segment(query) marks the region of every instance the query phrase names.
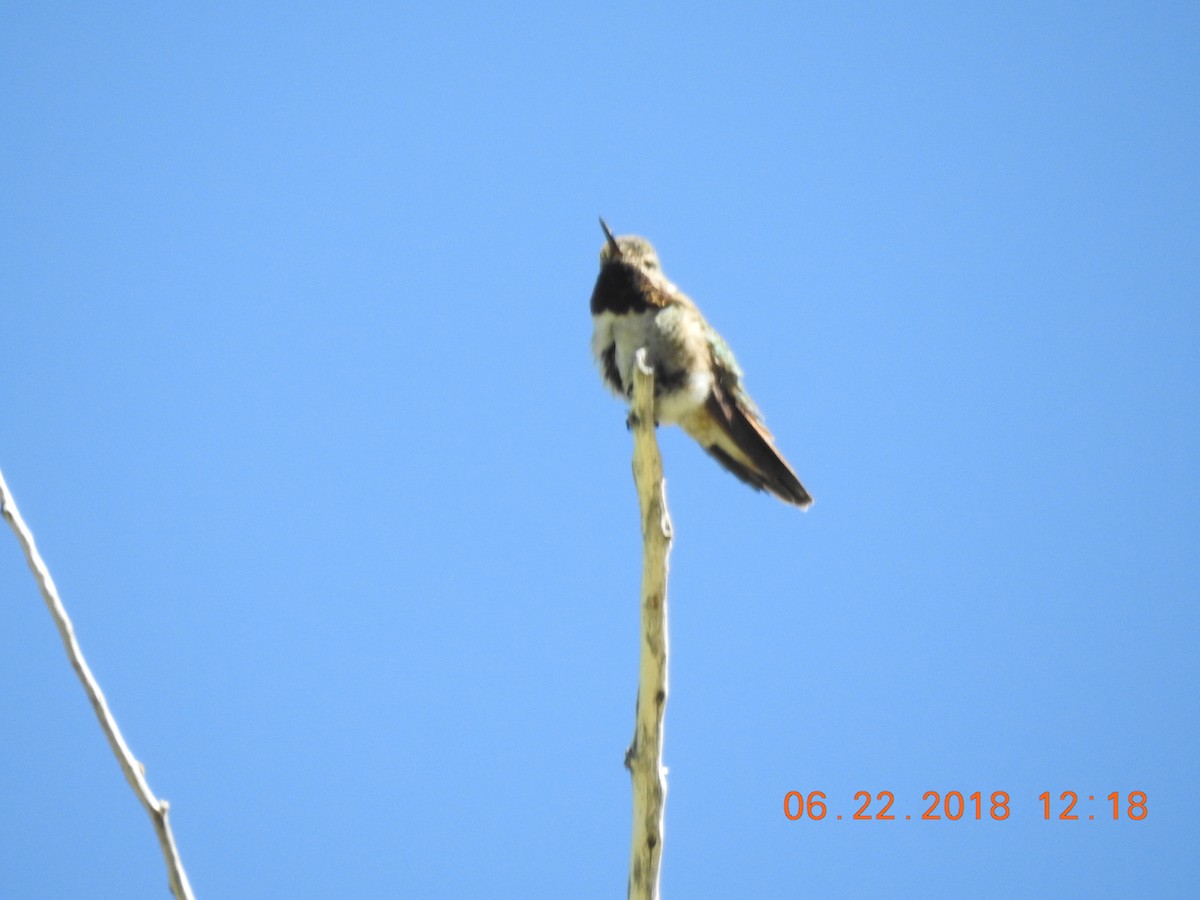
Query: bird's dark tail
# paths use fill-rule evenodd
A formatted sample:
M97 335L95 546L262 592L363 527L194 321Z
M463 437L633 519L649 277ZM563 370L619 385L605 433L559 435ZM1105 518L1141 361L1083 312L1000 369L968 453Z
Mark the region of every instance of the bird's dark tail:
M744 482L759 490L767 491L786 502L807 510L813 499L775 445L772 437L762 423L741 404L730 402L719 388L713 391L705 405L680 423L720 464Z

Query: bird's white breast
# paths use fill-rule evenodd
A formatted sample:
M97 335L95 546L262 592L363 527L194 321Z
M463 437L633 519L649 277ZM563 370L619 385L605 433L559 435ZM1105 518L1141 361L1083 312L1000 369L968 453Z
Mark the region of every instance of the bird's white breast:
M683 386L666 393L659 391L656 402L656 420L662 424L674 424L706 401L712 387L711 366L701 363L700 354L707 351L701 321L687 307L673 304L665 308L654 308L638 314L615 315L606 311L594 317L592 348L597 360L610 345L615 347L614 359L626 397L631 390L636 351L646 347L648 363L658 372L689 371Z

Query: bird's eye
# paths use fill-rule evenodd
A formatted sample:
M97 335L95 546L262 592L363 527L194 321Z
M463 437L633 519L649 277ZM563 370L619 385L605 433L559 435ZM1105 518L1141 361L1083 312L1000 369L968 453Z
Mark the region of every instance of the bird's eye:
M658 265L657 261L652 259L647 259L642 262L644 266L649 269L657 269Z

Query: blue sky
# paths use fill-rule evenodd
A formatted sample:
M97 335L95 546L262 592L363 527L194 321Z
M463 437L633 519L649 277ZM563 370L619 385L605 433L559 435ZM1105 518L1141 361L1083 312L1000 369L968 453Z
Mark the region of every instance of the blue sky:
M760 4L724 9L615 3L413 8L392 4L6 5L0 15L0 327L3 344L1 465L54 573L94 669L155 789L169 800L183 858L199 897L616 897L626 885L631 790L621 760L634 723L639 545L624 409L603 390L587 353L600 215L657 243L665 268L732 343L770 427L817 501L806 515L744 488L674 429L660 433L676 535L671 574L672 689L665 733L670 786L662 890L669 897L1182 896L1196 884L1197 690L1200 326L1200 15L1193 4ZM167 890L153 831L106 748L11 536L0 541L0 892L13 897L161 897ZM1008 821L920 821L925 791L1009 792ZM789 790L828 794L826 820L788 822L782 800ZM861 790L894 793L897 822L851 822ZM1038 794L1079 793L1080 821L1043 821ZM1147 819L1110 821L1104 795L1147 792Z

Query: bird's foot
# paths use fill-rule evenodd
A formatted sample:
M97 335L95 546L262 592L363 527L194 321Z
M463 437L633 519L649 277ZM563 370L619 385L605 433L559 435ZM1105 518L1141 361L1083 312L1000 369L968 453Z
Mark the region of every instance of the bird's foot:
M641 418L631 411L627 416L626 421L626 428L631 431L641 424ZM660 424L657 419L653 422L656 429Z

